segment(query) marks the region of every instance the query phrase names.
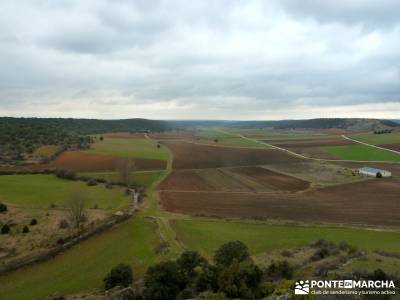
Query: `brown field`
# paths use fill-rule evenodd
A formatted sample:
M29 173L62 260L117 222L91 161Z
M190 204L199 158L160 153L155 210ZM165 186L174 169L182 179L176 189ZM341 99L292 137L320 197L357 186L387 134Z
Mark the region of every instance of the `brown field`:
M260 165L274 162L279 163L302 161L302 159L287 154L278 150L265 149L267 150L259 149L236 148L224 147L218 147L189 143L182 141L162 141L162 144L166 145L174 154L173 169L192 169L213 168L235 166Z
M301 147L301 148L314 147L334 146L338 146L354 144L354 143L348 140L342 139L339 139L335 140L298 140L296 141L290 140L271 142L273 145L284 148Z
M259 183L264 187L270 190L275 190L290 191L292 192L304 190L308 188L310 183L306 181L293 177L282 174L260 167L244 167L240 168L236 168L231 170L241 175L244 175Z
M200 193L196 192L161 192L162 205L167 210L175 212L196 215L206 215L210 216L258 218L298 221L305 222L376 225L385 225L396 226L400 225L399 185L400 181L392 178L380 180L376 179L326 188L300 194L272 192L261 193L215 192Z
M145 134L143 133L138 133L120 132L115 132L113 133L109 133L103 134L103 137L114 138L128 138L137 139L141 139L145 138Z
M237 167L239 168L219 169L189 170L179 171L173 171L158 187L159 190L175 191L245 191L249 192L256 191L276 191L276 190L293 192L303 190L309 187L309 182L293 177L285 175L259 167Z
M212 186L207 183L197 172L188 170L189 171L174 171L166 178L162 182L158 187L159 190L181 190L196 191L203 190L207 191L212 190L216 190Z
M150 134L150 137L157 140L161 140L188 139L193 140L194 138L194 134L193 132L185 131L166 131L168 132L154 133Z
M398 144L388 144L378 145L378 146L389 149L397 151L400 151L400 143L396 143Z
M18 166L0 166L0 171L37 171L47 169L65 169L77 172L104 171L115 170L118 165L124 158L105 155L98 155L75 151L66 151L57 157L54 161L44 164L37 164ZM138 159L134 159L135 163L135 168L138 170L152 170L165 169L166 165L165 161L160 160Z

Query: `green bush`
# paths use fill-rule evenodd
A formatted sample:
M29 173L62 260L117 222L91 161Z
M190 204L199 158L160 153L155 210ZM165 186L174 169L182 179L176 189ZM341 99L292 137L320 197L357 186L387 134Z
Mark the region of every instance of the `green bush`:
M3 203L0 203L0 213L4 213L8 211L8 210L7 206Z
M10 226L6 224L2 226L1 230L1 234L9 234L10 232Z
M123 264L119 264L113 268L107 275L104 279L104 286L106 290L110 289L116 286L125 287L126 287L132 284L133 279L133 275L131 267L127 265Z

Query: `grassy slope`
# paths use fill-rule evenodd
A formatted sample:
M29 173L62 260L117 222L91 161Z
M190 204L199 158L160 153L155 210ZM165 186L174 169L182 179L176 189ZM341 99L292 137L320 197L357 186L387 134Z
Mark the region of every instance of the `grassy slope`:
M142 276L147 267L155 262L154 250L160 238L154 233L154 224L141 219L124 223L100 235L95 236L77 245L55 258L48 261L18 270L0 278L0 299L15 300L38 300L58 291L65 293L96 288L101 286L103 278L112 267L119 263L125 263L133 266L135 278Z
M353 135L351 135L351 138L367 143L376 145L383 144L389 144L400 143L400 132L393 132L395 133L385 134L381 134L365 133Z
M358 247L373 250L377 248L391 252L400 251L400 244L396 241L400 240L400 232L389 232L333 227L306 227L291 225L273 225L257 223L197 220L174 220L173 227L177 232L178 238L190 248L195 249L210 257L217 248L224 243L233 240L241 240L248 246L251 253L256 254L266 251L283 248L301 246L322 238L336 242L345 241Z
M138 171L132 173L132 180L136 183L144 186L148 188L150 187L152 183L156 181L161 175L164 171ZM118 180L118 173L116 172L82 172L81 175L83 175L95 178L102 178L104 179L113 181Z
M323 150L327 152L337 156L342 159L349 160L355 160L378 161L400 161L400 155L387 151L378 149L364 145L349 145L347 146L336 146L322 147Z
M43 145L45 146L41 146L35 150L32 154L33 157L49 157L53 155L58 151L60 150L60 146L54 145Z
M88 187L85 183L77 181L72 181L60 179L52 175L2 175L0 178L0 200L8 203L31 208L47 208L52 204L63 205L69 198L72 192L76 191L84 193L88 199L87 206L90 207L96 204L101 208L106 208L110 207L116 209L128 203L129 198L125 196L122 189L107 189L103 186L96 186Z
M85 152L96 154L137 158L167 160L168 156L167 150L161 144L161 148L157 148L157 141L148 139L138 139L116 138L105 138L103 141L95 143L90 149Z

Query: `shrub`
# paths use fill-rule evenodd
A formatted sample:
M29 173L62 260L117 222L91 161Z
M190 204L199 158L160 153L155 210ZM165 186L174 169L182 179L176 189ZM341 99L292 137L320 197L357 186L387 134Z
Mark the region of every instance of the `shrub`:
M9 234L10 232L10 226L8 224L4 224L1 229L1 234Z
M39 222L34 218L30 221L30 225L33 226L37 224Z
M112 189L113 188L113 184L110 182L106 182L105 187L108 189Z
M76 174L73 172L67 170L61 169L55 171L55 175L59 178L71 180L76 180Z
M292 257L293 255L293 253L289 250L286 249L281 252L281 256L286 257Z
M91 178L91 180L90 178L87 182L87 186L96 186L97 184L96 180L95 180Z
M311 261L315 261L320 260L324 258L329 256L330 254L329 250L326 248L321 248L317 250L310 258Z
M0 203L0 213L4 213L8 211L8 210L7 206L3 203Z
M270 264L267 270L267 275L270 277L277 279L285 278L286 279L291 279L293 276L294 268L291 266L289 264L286 260L275 263L276 262L274 262Z
M104 286L106 290L110 289L116 286L126 287L132 284L133 278L132 270L131 270L130 266L123 264L119 264L113 268L107 275L104 279Z
M28 226L25 225L23 228L22 233L28 233L30 231L28 227Z
M68 224L67 220L63 219L59 221L58 227L61 229L65 229L69 227L69 222Z

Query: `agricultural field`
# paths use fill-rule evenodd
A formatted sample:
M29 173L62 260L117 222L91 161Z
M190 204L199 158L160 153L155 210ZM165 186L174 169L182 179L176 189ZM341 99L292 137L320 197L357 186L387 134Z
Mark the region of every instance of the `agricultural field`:
M60 151L60 146L54 145L43 145L35 150L32 154L32 157L35 158L46 158L50 157L54 155L59 151Z
M264 150L260 149L247 149L224 147L216 147L204 145L199 145L181 141L162 141L161 143L168 147L172 152L174 157L173 166L174 169L197 169L212 168L236 166L260 165L275 162L280 162L284 163L289 162L302 161L300 159L277 150L268 149Z
M241 240L248 246L251 254L256 255L268 251L303 246L313 241L324 239L336 242L346 241L351 241L352 245L369 250L374 250L378 247L382 250L390 252L400 252L400 244L396 241L400 239L400 231L380 231L357 229L342 227L308 226L268 224L260 222L247 222L220 220L195 219L191 220L171 220L174 229L176 230L178 239L190 248L197 250L209 258L219 246L228 241L235 240Z
M393 132L391 133L383 134L363 133L352 135L349 136L349 137L362 142L375 145L394 144L400 144L400 132Z
M160 240L155 231L155 226L152 222L140 219L123 223L112 229L82 242L65 252L50 260L12 272L0 277L0 299L14 300L43 299L48 295L56 292L67 293L79 291L85 291L101 287L102 281L106 273L115 265L121 263L129 264L135 271L135 276L139 277L143 275L147 267L156 261L156 249Z
M400 221L398 217L400 210L398 203L398 188L400 181L393 179L379 181L371 180L307 191L302 193L274 192L249 192L245 193L225 192L211 192L203 193L197 192L161 191L162 204L165 209L173 212L198 216L212 216L236 218L275 219L280 220L314 223L330 223L377 226L400 226Z
M102 155L108 155L112 156L133 158L146 159L163 160L167 160L168 156L168 151L163 147L161 145L159 149L157 146L158 145L157 141L149 139L139 139L117 138L106 138L102 141L98 141L94 144L93 144L89 150L85 151L86 153Z
M358 144L356 145L341 146L337 146L323 147L322 149L327 152L338 157L338 158L348 160L376 161L391 161L400 162L400 155L392 152L379 149L371 147L364 145Z
M83 182L60 179L52 175L2 175L0 178L0 201L5 203L27 208L49 208L52 206L62 206L67 202L72 192L83 193L87 199L87 206L92 207L96 205L100 208L116 210L128 204L129 198L125 196L122 188L107 189L102 186L95 186L89 187Z
M257 143L257 142L241 138L236 133L232 133L225 130L216 128L212 129L211 127L206 129L201 129L196 132L196 135L198 138L197 142L208 144L219 145L243 147L258 148L268 148L268 146Z

